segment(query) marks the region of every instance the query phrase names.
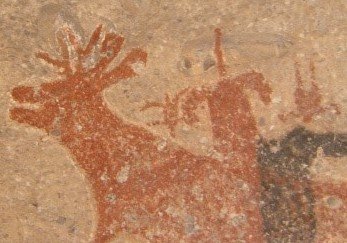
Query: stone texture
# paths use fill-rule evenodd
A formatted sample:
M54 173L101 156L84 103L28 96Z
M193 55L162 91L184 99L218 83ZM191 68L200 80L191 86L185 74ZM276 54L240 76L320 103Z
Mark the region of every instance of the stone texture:
M245 0L229 1L103 0L95 1L3 0L0 4L0 73L0 164L2 171L0 178L0 242L272 242L344 242L347 237L346 206L347 143L346 116L346 26L346 4L342 1L259 1Z

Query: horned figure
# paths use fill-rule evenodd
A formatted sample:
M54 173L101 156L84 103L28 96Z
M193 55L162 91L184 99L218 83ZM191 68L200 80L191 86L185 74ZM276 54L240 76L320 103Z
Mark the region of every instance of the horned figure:
M198 88L184 89L171 99L167 93L163 103L157 102L147 102L141 110L158 107L163 109L164 118L162 122L155 123L155 125L159 124L163 124L168 126L171 135L175 137L175 128L180 121L190 125L198 121L198 117L194 112L200 103L207 101L212 122L214 139L219 152L223 153L226 157L231 152L239 155L240 159L251 154L245 151L241 154L237 154L243 150L249 150L248 142L254 145L257 133L256 122L251 111L251 106L247 96L244 91L247 89L255 90L259 94L261 101L268 105L271 100L270 95L272 91L269 85L265 83L263 75L254 71L243 74L235 78L231 78L227 76L226 67L223 60L223 53L221 47L222 34L220 29L215 29L215 48L214 52L217 60L217 68L220 78L212 87L203 86Z
M294 94L297 110L291 112L287 114L280 114L279 119L285 122L290 117L298 118L302 118L303 122L307 123L311 122L313 118L325 112L329 111L337 115L341 113L338 105L334 103L327 105L322 105L322 95L316 81L315 66L313 61L311 60L309 64L311 82L310 83L310 88L307 90L305 89L304 84L300 70L300 66L298 62L295 62L295 78L297 87Z
M214 52L217 60L217 68L220 78L212 87L203 87L199 89L192 89L187 96L185 101L182 106L185 122L191 124L199 120L194 112L200 102L207 101L211 119L213 135L216 150L223 155L230 161L235 159L242 161L241 165L242 169L241 174L245 174L245 178L250 182L252 177L256 185L258 180L256 170L256 143L258 132L255 118L252 113L251 105L245 92L246 88L257 92L262 102L269 104L271 100L270 96L272 91L268 83L264 82L264 78L262 74L254 71L237 76L233 78L227 75L226 66L223 59L223 53L221 48L222 36L220 29L215 29L215 48Z
M102 35L102 25L96 28L87 44L83 47L80 38L68 27L61 28L57 33L57 42L60 48L61 59L52 58L48 53L40 52L37 57L59 69L61 77L57 80L41 84L39 88L20 86L12 90L12 98L19 103L37 104L41 108L33 109L17 107L10 110L10 117L17 122L27 124L57 135L62 145L68 149L78 165L84 172L92 187L96 202L98 221L94 242L105 242L111 239L119 232L138 235L153 242L204 241L216 241L227 242L241 240L249 242L258 242L263 240L261 215L259 208L259 177L256 165L255 145L256 125L250 110L250 105L243 91L244 87L250 87L258 90L263 101L269 102L270 88L263 83L263 76L259 73L251 72L232 79L223 77L207 97L212 118L214 138L218 141L217 150L224 155L234 152L236 156L221 161L210 157L196 155L170 141L166 141L138 125L132 124L122 118L119 114L111 112L104 101L102 91L111 85L136 76L132 65L138 62L146 63L147 53L140 49L133 49L119 62L118 66L111 68L111 64L121 50L124 38L112 32ZM220 31L217 30L216 50L220 44ZM199 99L190 97L193 106ZM187 102L186 110L190 112L192 107ZM221 55L216 53L221 66Z
M322 242L327 239L323 239L332 232L342 231L338 222L340 218L333 215L326 207L320 208L317 202L328 195L337 195L345 201L346 193L341 188L346 183L317 183L311 179L310 168L317 155L319 149L323 150L323 154L327 157L339 157L347 155L346 133L315 133L302 127L297 127L281 139L268 141L261 139L258 151L258 159L261 171L261 179L263 188L262 197L263 204L262 211L266 235L268 242L311 242L315 241ZM294 93L296 110L285 114L280 114L279 118L284 122L291 117L302 119L303 123L311 123L316 116L328 111L340 115L339 105L333 103L326 105L322 104L322 95L316 81L315 66L312 59L309 64L310 74L310 87L306 90L298 62L295 63L295 78L297 87ZM326 227L322 236L317 234L319 222L317 219L323 220L323 224L333 225L333 227ZM344 211L340 209L335 211Z
M143 109L147 109L153 107L159 107L163 109L164 117L162 124L166 124L174 137L174 130L179 121L191 125L198 121L198 117L194 112L202 102L207 101L209 111L211 119L215 151L219 154L221 159L226 166L230 166L231 174L237 173L238 179L247 185L253 193L255 198L259 198L260 186L259 172L257 162L256 148L258 131L255 119L252 113L251 106L245 91L247 88L257 92L262 102L269 104L272 91L268 83L264 82L264 78L262 74L254 71L237 76L233 78L227 75L226 66L223 60L223 52L221 47L222 39L222 34L220 29L215 29L215 46L214 53L217 60L217 70L220 77L213 86L205 86L181 91L171 100L166 96L164 103L156 102L148 102Z
M115 58L119 52L123 43L124 38L113 33L107 33L102 42L100 49L100 59L98 63L91 67L89 67L92 58L94 58L93 53L95 47L100 38L101 30L101 25L94 32L89 42L83 49L77 37L72 30L66 27L57 32L57 42L59 45L62 59L53 59L48 53L42 52L37 53L37 57L58 68L63 79L48 83L42 84L40 92L35 92L32 87L18 87L12 90L13 98L19 102L42 103L42 109L36 111L22 108L16 108L11 111L11 117L15 120L26 123L44 129L48 132L52 130L58 121L59 118L65 118L64 122L68 122L67 118L72 113L75 108L78 110L80 104L79 100L85 100L86 105L89 98L96 99L100 92L117 81L135 76L135 73L130 65L139 62L146 62L147 54L143 51L139 49L133 49L121 62L119 66L107 72L108 66ZM69 51L68 41L74 48L74 52ZM68 137L62 136L62 141L68 141ZM68 135L63 132L62 135Z

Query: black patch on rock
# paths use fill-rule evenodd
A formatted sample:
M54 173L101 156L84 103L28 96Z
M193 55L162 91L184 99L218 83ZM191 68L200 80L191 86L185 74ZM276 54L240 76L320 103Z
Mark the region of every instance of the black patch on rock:
M264 232L268 242L313 242L316 228L316 221L314 213L314 209L315 199L312 191L309 170L311 164L317 153L319 146L323 149L325 156L339 157L347 155L347 134L335 134L331 133L319 134L309 131L302 127L298 127L291 131L281 140L276 140L266 141L262 139L259 144L258 151L258 161L261 173L262 195L262 204L261 209L264 222Z

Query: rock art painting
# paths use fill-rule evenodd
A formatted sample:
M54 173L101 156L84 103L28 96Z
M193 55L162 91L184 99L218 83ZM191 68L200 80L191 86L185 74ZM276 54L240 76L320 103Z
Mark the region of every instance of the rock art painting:
M320 207L317 211L318 200L330 195L336 196L340 201L346 201L345 183L341 182L336 185L329 183L317 183L312 180L310 169L315 158L319 155L319 150L326 157L342 157L347 155L347 134L325 133L326 134L317 133L307 130L303 127L298 127L286 135L282 140L275 140L269 141L261 140L258 152L258 159L261 169L261 178L263 190L262 195L263 204L262 211L264 222L264 232L269 242L313 242L318 238L318 242L330 241L327 237L316 237L317 225L317 213L320 220L331 222L337 227L325 229L324 235L333 235L337 232L345 238L347 232L340 227L345 224L340 218L336 219L326 207ZM341 112L338 104L333 103L326 105L322 104L322 94L316 81L315 66L312 59L309 63L310 80L309 87L305 86L301 75L299 62L295 62L295 71L296 89L294 93L294 98L297 109L285 115L280 113L279 117L282 122L287 122L291 118L298 118L307 124L313 122L316 117L324 113L330 112L333 116L339 116Z
M125 38L111 31L104 31L100 24L86 43L68 26L61 27L56 33L56 39L61 55L57 58L45 52L37 52L36 57L58 69L59 78L43 83L38 87L20 86L13 88L11 95L17 106L10 110L10 118L17 122L35 127L54 135L69 152L75 163L83 172L91 186L96 203L97 223L93 242L108 242L121 233L138 236L141 242L226 242L310 242L315 238L317 223L315 211L315 200L327 187L312 183L308 169L320 148L326 156L339 157L347 155L346 134L317 134L302 127L296 128L280 139L267 141L260 135L247 91L255 92L264 105L270 104L272 89L261 72L251 71L236 76L227 72L222 45L222 30L214 29L214 55L218 76L213 84L186 88L174 94L166 94L164 101L147 100L141 110L156 109L162 111L163 119L148 125L153 126L159 124L167 126L174 141L178 123L192 125L200 120L196 112L201 103L206 103L212 126L213 152L209 155L197 155L184 147L152 133L148 126L132 123L108 108L103 95L105 89L120 82L131 82L137 74L136 65L145 65L151 54L140 48L135 48L127 52L122 51ZM310 62L311 86L308 92L303 86L299 63L295 63L295 78L297 86L294 97L297 110L278 116L286 123L290 117L298 117L308 124L316 115L329 110L337 115L341 113L338 104L322 105L322 97L316 81L314 63ZM337 188L340 197L346 201L347 195ZM31 104L37 108L27 108L21 104Z
M259 207L260 191L260 181L256 158L256 140L257 130L248 99L242 89L249 88L257 90L263 102L269 102L271 90L265 82L262 74L254 72L246 73L234 78L227 77L224 69L222 51L220 45L221 31L217 28L215 50L220 76L214 87L204 87L204 92L190 91L184 108L188 114L193 112L195 104L202 99L208 99L212 119L216 153L220 154L218 159L194 155L183 148L161 143L161 138L157 137L141 127L128 123L109 110L103 101L102 92L105 88L126 78L130 82L135 73L132 64L139 62L146 63L147 53L140 49L132 49L116 68L108 70L109 65L118 56L125 38L111 32L106 33L100 43L102 27L98 26L84 48L78 38L70 28L62 28L57 34L57 42L60 48L61 56L58 60L41 51L36 56L59 69L62 79L44 83L37 91L32 87L17 87L12 90L12 97L19 103L37 103L42 107L36 110L18 107L11 110L10 115L13 120L60 134L61 143L68 148L77 163L85 172L92 186L97 203L98 223L95 242L104 242L120 231L124 231L157 241L174 241L182 239L199 240L205 239L227 241L236 240L263 241L262 220ZM175 116L175 112L167 112L167 124L173 127L175 120L170 116ZM180 208L184 205L190 212L172 213L169 208ZM168 100L164 109L178 109L176 105ZM150 161L150 167L145 167L140 163L144 160ZM225 215L220 216L216 213L225 207ZM97 51L98 61L92 60ZM150 103L147 107L159 105ZM234 216L227 212L232 209ZM121 180L117 175L122 173ZM229 198L226 202L221 198ZM196 188L195 192L190 188Z
M325 112L330 112L338 116L341 113L338 105L334 103L327 105L322 105L322 96L321 91L316 81L315 66L312 60L309 63L310 77L310 81L309 88L307 89L301 75L300 66L299 62L295 62L295 78L297 87L294 94L295 98L295 102L297 109L296 111L292 111L287 114L280 114L279 117L282 121L287 121L290 117L295 118L302 118L303 122L308 123L312 121L315 117Z

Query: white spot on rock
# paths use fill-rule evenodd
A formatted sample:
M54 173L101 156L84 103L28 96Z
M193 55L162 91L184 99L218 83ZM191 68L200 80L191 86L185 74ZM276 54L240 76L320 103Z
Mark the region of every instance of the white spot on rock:
M157 146L157 150L159 151L163 151L166 147L167 146L167 142L164 140L163 140L159 142Z
M196 186L193 186L192 191L192 193L196 200L201 201L199 202L203 201L204 197L201 189L198 185L194 185Z
M101 181L105 182L109 180L109 178L107 174L107 172L104 172L100 177Z
M130 169L130 165L126 165L121 168L121 169L117 174L116 178L117 182L121 183L125 183L128 179Z
M201 139L200 137L199 143L203 144L207 144L208 142L208 138L206 137L202 137Z
M282 101L282 97L281 96L277 96L272 99L272 103L276 104L280 104Z

